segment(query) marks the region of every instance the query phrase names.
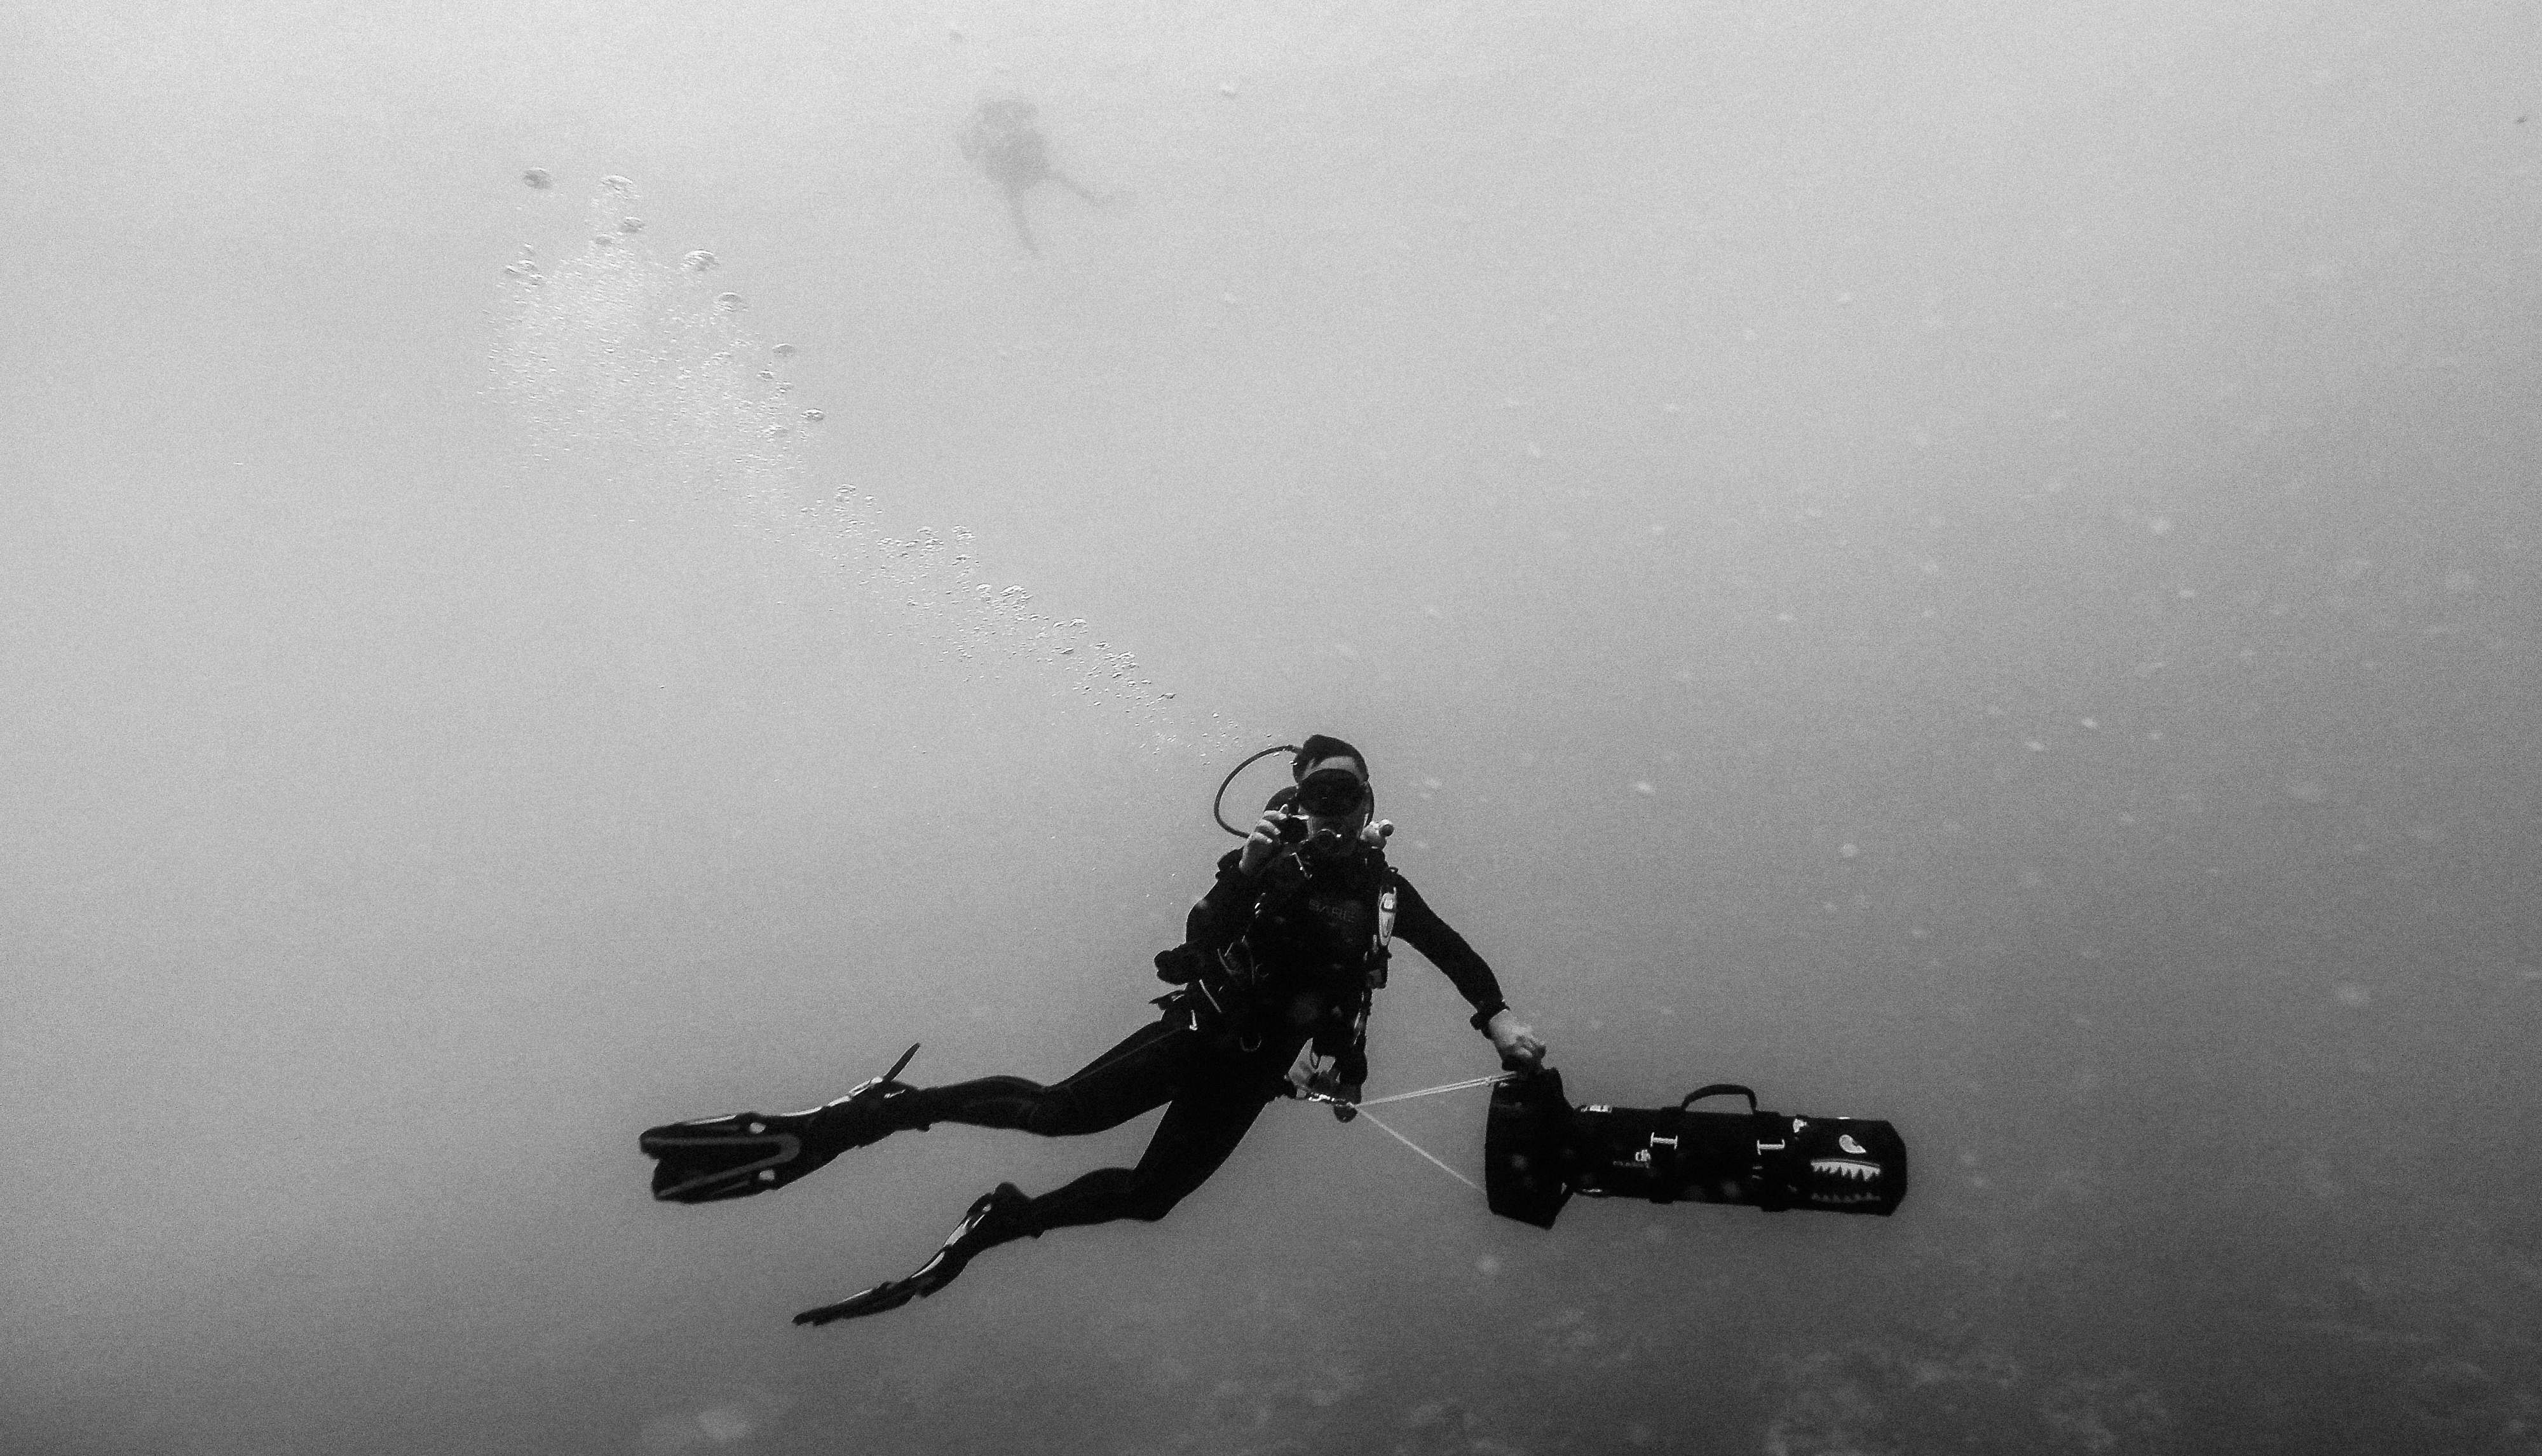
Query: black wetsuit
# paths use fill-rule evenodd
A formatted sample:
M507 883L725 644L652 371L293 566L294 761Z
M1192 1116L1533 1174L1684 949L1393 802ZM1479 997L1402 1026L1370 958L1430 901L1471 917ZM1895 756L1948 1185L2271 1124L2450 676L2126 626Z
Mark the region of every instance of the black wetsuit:
M1398 890L1394 935L1437 964L1480 1014L1503 1005L1496 978L1486 962L1374 853L1313 865L1286 853L1249 878L1238 870L1239 849L1221 859L1217 881L1187 917L1187 946L1209 954L1243 939L1263 973L1230 1017L1195 1010L1199 998L1187 992L1159 998L1167 1013L1066 1079L1047 1086L1008 1075L911 1092L890 1102L892 1121L905 1128L945 1121L1062 1136L1103 1131L1161 1105L1168 1111L1136 1167L1099 1169L1038 1198L983 1244L1065 1226L1122 1219L1159 1220L1224 1164L1265 1105L1287 1091L1286 1073L1307 1039L1329 1040L1336 1019L1362 992L1378 920L1377 893L1388 878Z

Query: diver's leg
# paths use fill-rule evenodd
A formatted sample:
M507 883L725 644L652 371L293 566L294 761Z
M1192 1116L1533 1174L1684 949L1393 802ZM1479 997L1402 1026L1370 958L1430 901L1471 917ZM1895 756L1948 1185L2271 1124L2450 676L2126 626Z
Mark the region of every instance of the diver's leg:
M1187 1080L1198 1084L1174 1100L1136 1169L1101 1169L1036 1199L1008 1183L975 1200L951 1235L914 1274L867 1288L840 1302L803 1311L793 1318L797 1324L814 1326L884 1312L937 1291L957 1277L975 1256L993 1247L1058 1227L1129 1218L1157 1221L1225 1163L1274 1092L1266 1069L1249 1055L1194 1072ZM1081 1076L1116 1075L1118 1065L1100 1061Z
M1044 1136L1071 1136L1106 1130L1169 1101L1182 1085L1196 1047L1197 1033L1160 1021L1140 1029L1084 1067L1056 1084L1046 1086L1015 1076L993 1076L937 1088L915 1089L884 1104L893 1130L926 1126L938 1121L1029 1131Z
M1125 1218L1156 1222L1211 1177L1238 1145L1270 1098L1257 1082L1231 1077L1173 1101L1136 1168L1096 1170L1031 1201L1005 1222L1007 1239L1059 1227L1098 1223Z
M1023 189L1010 186L1007 189L1007 199L1011 218L1020 240L1028 252L1037 256L1038 250L1027 221L1022 204Z

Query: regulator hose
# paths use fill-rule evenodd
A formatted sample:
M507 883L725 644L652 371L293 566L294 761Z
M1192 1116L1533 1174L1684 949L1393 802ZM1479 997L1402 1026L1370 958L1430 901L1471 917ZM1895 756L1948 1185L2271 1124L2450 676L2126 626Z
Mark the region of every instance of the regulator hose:
M1223 781L1213 801L1213 815L1220 826L1238 838L1247 838L1249 832L1228 822L1223 813L1223 798L1235 777L1253 762L1279 752L1297 753L1303 751L1297 745L1279 744L1252 754L1235 766Z

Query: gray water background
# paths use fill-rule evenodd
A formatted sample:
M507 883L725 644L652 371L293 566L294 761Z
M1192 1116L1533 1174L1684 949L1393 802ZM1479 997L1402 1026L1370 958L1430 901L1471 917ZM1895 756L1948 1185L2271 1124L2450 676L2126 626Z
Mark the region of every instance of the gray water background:
M2542 1215L2536 1215L2536 382L2542 20L2507 4L1063 5L1058 6L89 4L0 16L0 200L13 267L0 377L0 1448L13 1452L2535 1451L2542 1441ZM1656 1106L1707 1080L1752 1082L1772 1108L1894 1118L1915 1154L1913 1192L1894 1220L1576 1202L1550 1234L1515 1225L1375 1130L1285 1106L1166 1223L1055 1232L888 1320L804 1333L785 1315L909 1266L978 1190L1131 1159L1150 1123L1068 1144L949 1127L869 1148L780 1196L697 1210L648 1202L634 1131L667 1117L821 1101L924 1039L914 1078L1062 1074L1130 1029L1216 853L1206 795L1240 753L1319 730L1369 750L1404 870L1492 961L1582 1099ZM983 96L1031 98L1060 163L1115 203L1037 192L1029 257L954 134ZM1490 1070L1445 981L1407 955L1380 1015L1373 1094ZM1476 1173L1479 1095L1399 1107L1394 1125Z

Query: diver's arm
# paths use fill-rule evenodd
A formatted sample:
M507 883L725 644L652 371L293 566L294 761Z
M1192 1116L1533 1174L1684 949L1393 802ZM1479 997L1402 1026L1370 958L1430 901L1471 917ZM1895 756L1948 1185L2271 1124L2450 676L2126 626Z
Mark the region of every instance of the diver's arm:
M1047 173L1048 177L1092 205L1099 206L1105 205L1110 199L1109 194L1093 192L1063 173L1051 168Z
M1538 1065L1544 1054L1543 1042L1512 1012L1488 963L1421 898L1409 881L1396 875L1399 889L1395 927L1397 936L1422 954L1446 974L1477 1012L1469 1023L1491 1039L1506 1065Z
M1437 965L1477 1012L1507 1005L1496 977L1487 962L1424 901L1412 884L1398 874L1394 878L1399 888L1394 934Z

